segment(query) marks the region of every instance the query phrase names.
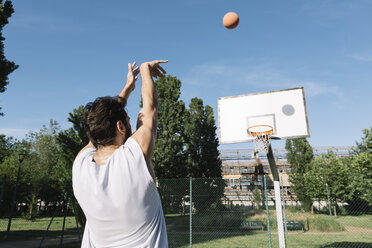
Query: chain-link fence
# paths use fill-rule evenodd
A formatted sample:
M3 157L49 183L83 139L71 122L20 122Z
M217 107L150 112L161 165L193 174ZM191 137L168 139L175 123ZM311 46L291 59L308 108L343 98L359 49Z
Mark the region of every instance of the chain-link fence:
M169 247L272 247L279 247L275 203L275 195L272 181L267 177L255 185L245 184L235 185L231 180L199 178L165 179L158 179L157 184L166 220L169 242ZM287 187L282 187L281 192L285 241L287 247L315 247L319 248L334 247L372 247L372 209L367 203L356 199L347 203L341 202L330 205L326 199L315 199L312 210L308 211L303 210L294 193ZM0 247L80 247L80 242L83 230L78 222L82 218L75 200L71 195L70 191L66 191L56 202L47 203L36 201L30 212L30 202L12 201L12 197L1 201L0 212Z
M159 192L162 198L163 208L166 218L170 247L220 247L279 247L275 203L274 188L269 180L265 189L265 183L258 185L233 185L222 179L187 178L183 179L164 179L158 181ZM284 233L287 247L372 247L372 208L365 202L339 203L330 207L326 199L319 199L314 201L312 211L304 211L293 193L282 187L280 192L283 205Z
M73 242L78 245L80 243L82 235L81 225L79 222L82 214L78 214L79 207L75 199L71 193L71 188L66 188L65 192L59 197L57 201L46 203L39 200L22 202L18 200L23 193L12 190L14 193L11 199L5 197L1 200L0 211L0 247L65 247L65 244Z

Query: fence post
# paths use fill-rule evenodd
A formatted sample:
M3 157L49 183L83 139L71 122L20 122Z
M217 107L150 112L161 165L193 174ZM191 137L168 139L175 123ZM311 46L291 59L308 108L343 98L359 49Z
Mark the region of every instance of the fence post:
M269 248L273 247L272 246L271 239L270 222L269 212L268 203L267 187L266 180L266 175L262 176L264 177L264 185L265 197L267 218L267 226L269 242Z
M281 174L281 183L282 191L281 189L282 196L282 200L283 212L284 226L285 234L288 235L287 225L286 212L285 199L284 188L283 175L283 171Z
M190 248L192 248L192 177L190 177Z
M39 248L43 247L42 246L42 244L48 232L51 225L56 214L61 206L62 205L58 205L55 211L54 212L52 217L46 230L44 233L39 245Z
M6 177L8 176L4 175L3 180L1 191L0 196L0 211L1 209L2 201L5 185L6 181Z
M63 247L63 242L65 226L66 218L68 210L68 204L69 196L68 191L65 192L67 192L66 194L66 198L64 199L65 201L63 204L62 209L64 209L64 215L62 229L60 243L60 247ZM65 189L67 190L67 188Z

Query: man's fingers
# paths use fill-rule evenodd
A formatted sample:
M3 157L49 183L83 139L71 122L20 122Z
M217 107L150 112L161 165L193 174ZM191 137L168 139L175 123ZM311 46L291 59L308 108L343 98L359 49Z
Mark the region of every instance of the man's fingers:
M156 62L157 64L162 63L168 63L168 60L156 60Z
M157 65L158 69L160 69L164 75L165 73L166 75L166 71L159 65Z
M135 60L132 64L132 69L135 67L136 63L136 62Z
M158 77L164 77L164 73L163 75L161 71L157 69L157 71L156 69Z
M151 73L154 78L155 76L156 80L159 76L159 73L157 69L155 68L153 68Z
M149 63L151 67L154 67L161 63L168 63L168 60L156 60L152 61Z

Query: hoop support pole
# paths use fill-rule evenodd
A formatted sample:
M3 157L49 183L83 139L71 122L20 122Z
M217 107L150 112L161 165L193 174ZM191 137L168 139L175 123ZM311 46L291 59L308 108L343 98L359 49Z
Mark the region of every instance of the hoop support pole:
M284 233L283 216L283 211L282 207L280 189L279 176L277 168L273 154L271 144L269 144L269 147L267 155L268 160L273 177L274 181L275 202L276 211L277 223L278 230L279 246L281 248L286 248L286 245Z

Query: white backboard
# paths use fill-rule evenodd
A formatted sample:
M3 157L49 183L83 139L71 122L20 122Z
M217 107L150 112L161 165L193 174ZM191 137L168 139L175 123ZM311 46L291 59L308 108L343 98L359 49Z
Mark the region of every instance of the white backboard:
M248 137L247 128L254 125L269 125L273 127L273 132L272 139L288 139L306 137L310 137L304 89L302 86L298 88L294 88L275 91L255 93L251 94L218 98L218 110L219 140L220 144L246 142L251 142L254 138Z

